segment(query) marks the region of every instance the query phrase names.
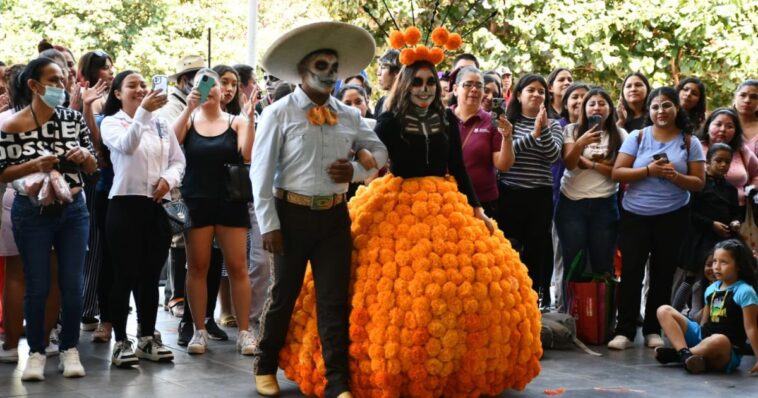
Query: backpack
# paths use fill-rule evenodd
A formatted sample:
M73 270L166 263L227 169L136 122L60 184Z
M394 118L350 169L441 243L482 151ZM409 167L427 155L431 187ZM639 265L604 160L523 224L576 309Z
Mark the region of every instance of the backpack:
M601 356L603 355L590 349L576 337L576 321L570 314L552 313L542 313L541 334L540 336L543 349L560 350L566 350L573 349L574 346L578 347L588 354L594 356Z

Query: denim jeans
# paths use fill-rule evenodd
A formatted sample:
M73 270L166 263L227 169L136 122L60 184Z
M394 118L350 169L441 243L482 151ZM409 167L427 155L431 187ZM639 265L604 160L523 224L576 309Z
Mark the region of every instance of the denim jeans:
M614 252L617 241L619 214L616 195L605 198L592 198L577 200L572 200L561 194L556 208L555 223L562 249L563 261L563 307L558 309L567 310L565 301L567 281L571 267L578 254L582 251L582 261L576 272L580 276L584 271L588 260L593 273L600 274L613 271Z
M46 302L50 287L50 269L51 249L55 249L59 265L59 281L62 309L62 331L60 337L60 351L77 346L79 339L79 324L82 313L82 300L83 270L89 233L89 216L82 193L75 195L73 202L67 205L60 216L40 215L40 208L33 205L27 196L15 195L11 213L14 237L22 259L26 285L24 301L24 313L27 324L26 331L30 353L45 353L44 323Z

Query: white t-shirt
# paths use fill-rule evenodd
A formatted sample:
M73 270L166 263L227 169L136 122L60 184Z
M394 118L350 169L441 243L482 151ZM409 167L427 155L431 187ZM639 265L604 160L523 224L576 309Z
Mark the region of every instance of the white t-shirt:
M595 170L591 169L581 169L577 167L573 170L566 169L562 177L560 190L563 195L572 200L576 200L592 198L605 198L610 196L617 192L619 186L611 178L607 177ZM610 137L607 133L602 133L600 142L591 144L586 147L581 155L589 159L593 159L593 155L603 157L606 155ZM574 144L577 138L576 136L578 132L578 124L569 124L564 129L564 144ZM628 134L624 129L618 129L621 136L621 143L625 140Z

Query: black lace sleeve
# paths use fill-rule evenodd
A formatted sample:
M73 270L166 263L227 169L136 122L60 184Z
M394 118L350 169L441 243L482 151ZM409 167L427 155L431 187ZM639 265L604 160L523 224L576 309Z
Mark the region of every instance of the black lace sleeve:
M470 179L465 167L459 129L458 130L456 119L452 111L448 108L446 115L448 126L447 130L450 144L450 148L448 162L448 168L450 173L456 180L459 191L463 193L467 196L469 204L475 208L481 206L474 190Z

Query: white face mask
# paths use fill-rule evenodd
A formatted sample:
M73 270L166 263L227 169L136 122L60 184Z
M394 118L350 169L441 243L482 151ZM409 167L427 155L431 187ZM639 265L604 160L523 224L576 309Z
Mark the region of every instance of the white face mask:
M307 85L320 91L326 93L330 93L336 85L339 65L337 56L330 54L317 54L308 62L308 66L305 78Z
M437 77L428 69L421 69L414 75L410 90L410 101L416 106L422 108L428 108L435 98L437 86Z

